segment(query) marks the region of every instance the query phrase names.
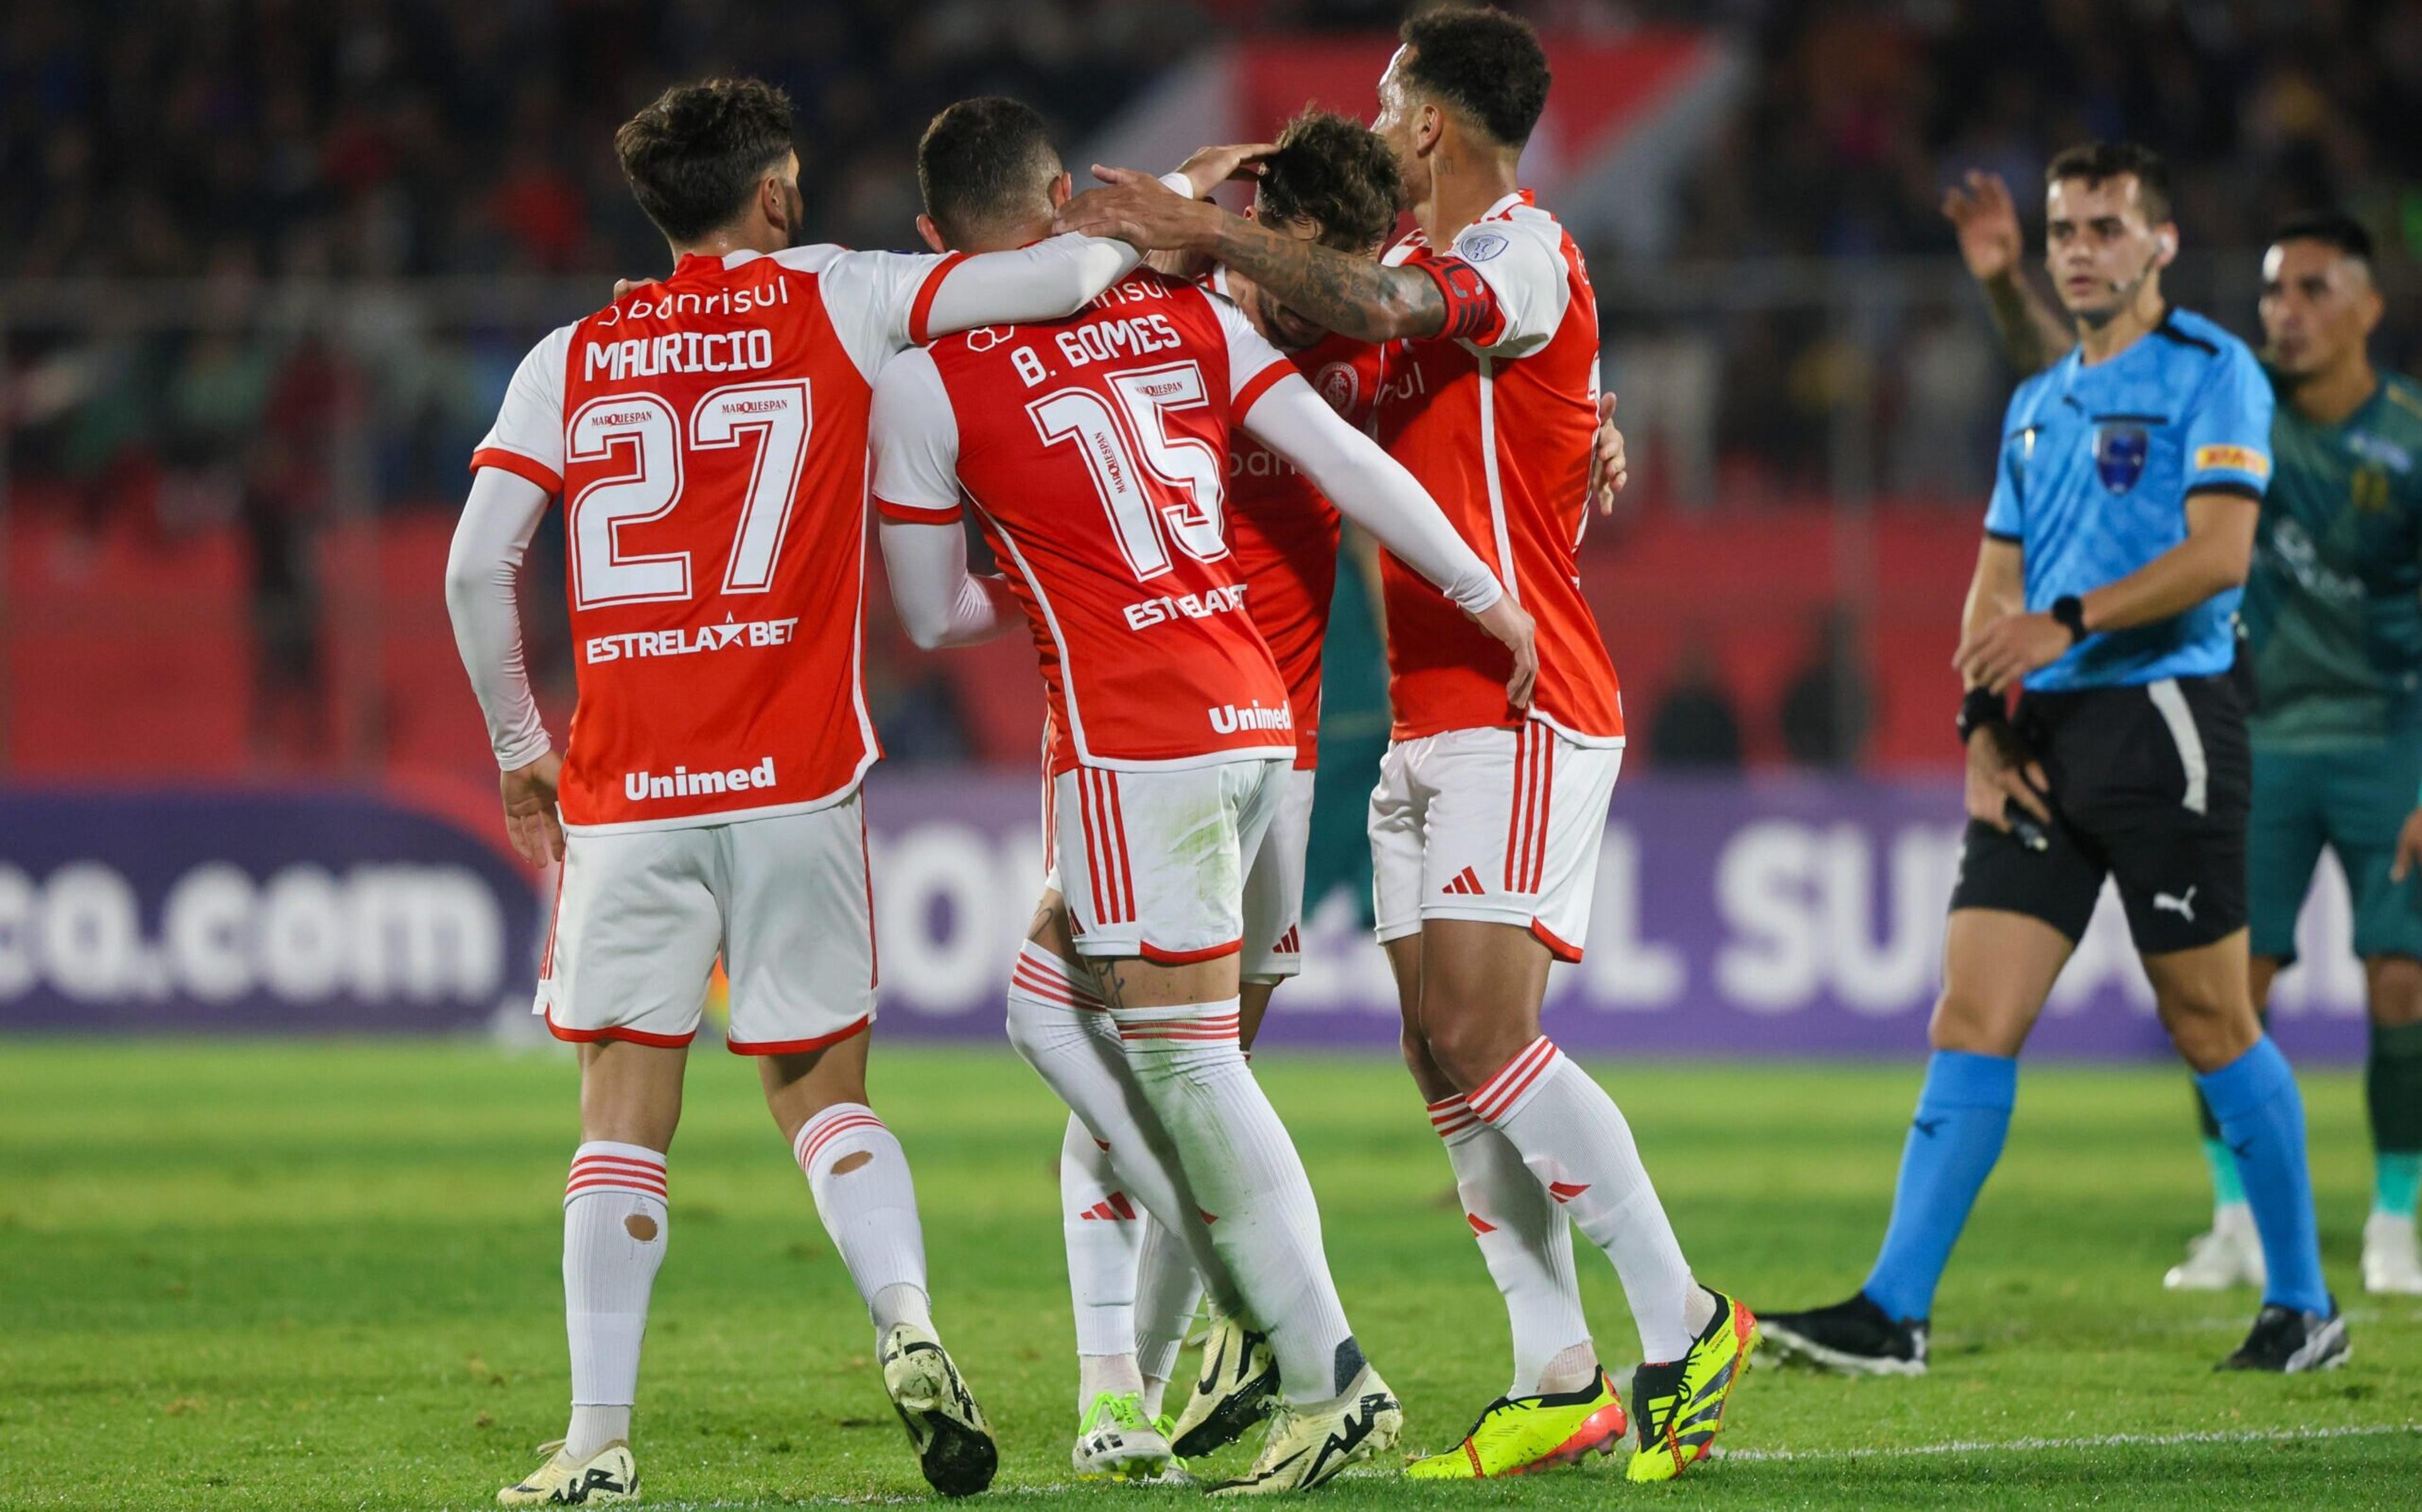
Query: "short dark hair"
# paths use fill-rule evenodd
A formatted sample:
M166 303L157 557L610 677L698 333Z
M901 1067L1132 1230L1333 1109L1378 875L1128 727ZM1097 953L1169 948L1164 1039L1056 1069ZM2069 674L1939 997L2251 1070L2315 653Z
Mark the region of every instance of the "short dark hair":
M918 143L918 176L924 209L948 242L959 242L994 222L1019 211L1062 170L1042 116L1029 104L1007 97L986 96L959 101L934 117Z
M1544 51L1531 24L1498 8L1439 9L1407 19L1400 30L1400 39L1412 51L1405 68L1407 77L1422 89L1447 101L1502 145L1518 147L1527 141L1543 112L1551 78Z
M2324 209L2299 213L2280 225L2270 240L2272 245L2305 239L2330 245L2347 257L2369 265L2374 256L2372 237L2366 226L2352 215L2338 209Z
M1257 213L1270 221L1310 221L1320 226L1319 242L1338 250L1362 254L1384 240L1396 222L1400 177L1392 152L1383 139L1352 117L1310 107L1288 122L1278 138L1278 150L1266 159L1256 193Z
M625 178L641 208L671 242L685 244L727 225L742 212L758 181L793 149L792 104L785 91L754 78L714 78L670 87L619 128L614 142Z
M2120 176L2133 176L2138 182L2140 202L2149 222L2157 225L2171 219L2170 179L2167 163L2153 149L2132 142L2096 141L2069 147L2054 156L2047 166L2045 179L2048 187L2068 179L2083 179L2090 188Z

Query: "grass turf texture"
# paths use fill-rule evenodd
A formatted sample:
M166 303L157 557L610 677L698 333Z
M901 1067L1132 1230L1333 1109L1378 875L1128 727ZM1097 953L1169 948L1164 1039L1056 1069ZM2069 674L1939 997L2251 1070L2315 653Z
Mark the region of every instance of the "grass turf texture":
M576 1131L570 1059L464 1046L12 1042L0 1064L0 1507L482 1507L562 1426L567 1387L558 1274L560 1180ZM2354 1319L2355 1359L2341 1372L2288 1379L2212 1374L2252 1317L2253 1297L2163 1294L2158 1277L2207 1210L2184 1078L2172 1069L2027 1068L2010 1143L1942 1290L1933 1376L1921 1381L1845 1381L1764 1364L1742 1386L1723 1461L1664 1489L1623 1485L1612 1462L1521 1481L1428 1489L1365 1475L1323 1491L1324 1505L1580 1505L1664 1495L1721 1507L2079 1504L2413 1507L2422 1476L2422 1305L2364 1298L2353 1267L2368 1179L2358 1084L2344 1073L2305 1076L2328 1270ZM672 1163L671 1252L656 1290L636 1426L650 1502L746 1507L925 1493L871 1365L871 1330L742 1063L699 1054ZM873 1096L915 1163L941 1328L1003 1441L1002 1486L1019 1505L1190 1504L1193 1493L1068 1486L1075 1374L1054 1190L1060 1109L1009 1053L932 1050L878 1046ZM1881 1230L1916 1069L1659 1064L1596 1068L1627 1108L1687 1249L1708 1280L1769 1308L1832 1302L1856 1286ZM1319 1186L1331 1259L1360 1338L1407 1404L1409 1448L1447 1445L1505 1381L1505 1329L1418 1101L1392 1062L1279 1052L1257 1063ZM1628 1372L1635 1338L1609 1268L1583 1253L1589 1309L1610 1360Z

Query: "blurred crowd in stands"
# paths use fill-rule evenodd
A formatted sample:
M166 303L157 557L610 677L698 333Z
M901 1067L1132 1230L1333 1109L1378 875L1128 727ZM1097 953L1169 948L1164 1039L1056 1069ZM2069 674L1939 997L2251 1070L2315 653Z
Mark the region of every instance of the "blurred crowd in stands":
M0 30L0 219L12 228L0 265L8 274L193 274L234 264L271 275L584 273L655 266L663 251L621 184L609 149L614 126L668 82L709 72L749 71L785 86L797 102L803 185L812 223L842 241L896 243L914 216L913 137L929 114L967 93L1007 92L1035 101L1070 134L1092 125L1198 34L1199 16L1177 0L821 0L798 6L709 0L80 0L74 4L9 6Z
M554 278L574 294L664 259L620 180L609 148L613 126L668 80L741 70L782 83L798 103L803 190L818 234L863 245L904 245L915 210L914 136L933 109L970 92L1011 92L1041 105L1071 146L1209 37L1247 28L1392 27L1397 0L81 0L0 11L0 430L14 505L71 525L45 561L72 577L78 532L232 530L244 541L263 685L307 687L321 675L327 517L453 507L464 458L527 343L578 307L473 312L428 279ZM1607 34L1659 23L1717 28L1749 63L1739 102L1684 186L1678 242L1655 264L1597 255L1608 366L1636 460L1629 511L1588 547L1607 553L1655 512L1905 501L1975 509L2009 382L1936 209L1944 184L1969 165L2002 172L2027 210L2051 150L2088 135L2134 135L2173 157L2186 247L2174 291L2241 331L2251 327L2254 261L2266 227L2290 210L2334 201L2360 213L2380 237L2392 313L2378 356L2394 366L2422 366L2422 0L1539 0L1517 4L1543 26ZM1779 715L1794 758L1854 761L1869 699L1854 621L1809 628L1811 691ZM1685 652L1673 658L1674 761L1723 760L1728 695L1713 661ZM166 318L106 292L52 299L42 280L170 279L198 291ZM954 749L944 700L905 691L903 721L935 721L934 747ZM1760 267L1815 258L1773 299L1742 298Z

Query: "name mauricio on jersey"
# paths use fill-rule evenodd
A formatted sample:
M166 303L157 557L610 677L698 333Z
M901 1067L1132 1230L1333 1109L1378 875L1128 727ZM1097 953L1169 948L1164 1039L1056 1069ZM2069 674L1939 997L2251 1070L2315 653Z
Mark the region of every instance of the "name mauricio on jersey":
M743 622L727 621L722 624L688 629L633 631L591 637L585 642L584 660L590 663L634 659L688 655L723 650L734 646L767 647L790 644L794 638L797 617Z

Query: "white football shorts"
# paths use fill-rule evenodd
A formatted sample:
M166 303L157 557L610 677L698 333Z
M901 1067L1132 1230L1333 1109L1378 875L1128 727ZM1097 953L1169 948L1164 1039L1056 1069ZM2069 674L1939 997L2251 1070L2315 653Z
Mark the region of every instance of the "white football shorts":
M1271 984L1300 974L1301 965L1300 929L1303 914L1306 862L1316 772L1308 769L1291 769L1276 775L1282 787L1282 800L1246 875L1243 914L1245 942L1240 974L1247 981Z
M1066 901L1077 950L1088 958L1140 958L1164 964L1186 964L1240 951L1247 937L1246 880L1286 798L1289 752L1268 757L1235 760L1191 768L1125 771L1082 766L1053 777L1054 876ZM1257 933L1276 923L1275 915L1251 921Z
M1502 923L1529 929L1562 961L1581 959L1601 843L1622 756L1620 745L1582 745L1535 719L1515 728L1465 728L1392 743L1385 755L1369 809L1376 937L1383 943L1417 933L1425 919L1458 919Z
M665 1047L686 1045L697 1032L715 961L721 956L730 986L729 1049L743 1054L799 1053L821 1049L866 1029L873 1015L876 960L861 793L815 810L721 824L567 836L555 917L538 986L536 1005L558 1038L578 1042L621 1040Z

